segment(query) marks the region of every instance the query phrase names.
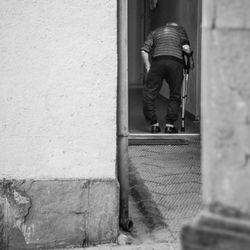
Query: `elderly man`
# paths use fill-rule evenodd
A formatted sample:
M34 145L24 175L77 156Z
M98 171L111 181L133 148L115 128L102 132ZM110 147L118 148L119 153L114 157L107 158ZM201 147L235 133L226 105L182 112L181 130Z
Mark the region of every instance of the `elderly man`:
M141 49L141 53L147 74L147 78L143 88L143 110L146 120L150 121L151 125L151 133L159 133L161 130L156 114L155 105L155 101L162 85L163 79L165 79L169 85L170 93L170 99L167 108L166 122L165 129L165 133L178 133L178 130L174 124L178 119L178 113L181 102L181 89L182 85L184 64L183 53L189 57L190 57L191 68L193 68L192 53L188 37L183 27L175 23L167 23L166 25L158 28L149 34Z

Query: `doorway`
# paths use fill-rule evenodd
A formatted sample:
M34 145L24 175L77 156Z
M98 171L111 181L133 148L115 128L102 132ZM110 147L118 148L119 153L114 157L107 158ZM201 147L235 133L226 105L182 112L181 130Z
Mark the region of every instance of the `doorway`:
M188 222L197 214L201 207L200 137L200 128L199 124L200 110L200 53L201 33L200 29L201 15L201 4L199 0L190 0L186 1L176 0L128 0L119 2L119 54L118 107L118 142L119 156L118 171L121 188L121 206L120 220L127 222L127 217L131 218L135 225L141 225L145 223L147 227L142 227L148 238L148 233L158 232L159 228L164 230L162 241L170 240L177 245L181 227L184 222ZM163 134L153 135L149 133L150 129L143 116L142 107L142 86L144 78L144 72L140 52L140 48L145 38L151 30L173 20L186 28L192 47L195 52L194 57L196 66L190 75L188 94L187 112L189 119L186 124L186 133L172 136ZM162 120L160 121L163 125L166 107L168 100L168 91L167 84L164 84L159 97L157 105L163 107L160 109ZM126 223L123 223L123 228L126 228Z
M200 54L201 46L201 5L200 1L196 0L180 1L182 0L128 0L128 126L130 135L137 134L146 134L150 132L150 126L145 120L142 110L142 86L145 76L143 64L140 53L140 48L150 31L171 21L178 23L186 29L194 54L195 68L189 75L187 94L188 95L185 116L185 134L200 134L200 64L201 58ZM168 84L164 82L158 98L157 97L156 105L160 124L164 124L164 120L169 93ZM181 122L180 117L176 125L180 131Z

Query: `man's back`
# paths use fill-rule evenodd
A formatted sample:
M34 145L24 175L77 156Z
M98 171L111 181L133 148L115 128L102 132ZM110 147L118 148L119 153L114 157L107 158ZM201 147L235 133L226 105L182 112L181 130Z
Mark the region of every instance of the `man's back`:
M149 53L151 52L153 58L161 56L168 56L176 58L182 61L182 45L185 44L189 44L188 38L184 28L178 25L172 24L166 24L166 25L158 28L151 32L148 36L141 50L145 51Z

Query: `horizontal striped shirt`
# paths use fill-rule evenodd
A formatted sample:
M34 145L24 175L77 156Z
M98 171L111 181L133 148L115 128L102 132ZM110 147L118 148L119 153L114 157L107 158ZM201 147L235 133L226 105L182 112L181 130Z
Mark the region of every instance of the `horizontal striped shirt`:
M153 59L154 58L161 56L166 56L173 57L179 61L183 61L182 50L182 46L186 44L190 45L189 44L189 40L187 35L186 32L183 27L178 25L166 24L166 25L158 28L150 33L147 38L144 44L141 48L141 50L151 54Z

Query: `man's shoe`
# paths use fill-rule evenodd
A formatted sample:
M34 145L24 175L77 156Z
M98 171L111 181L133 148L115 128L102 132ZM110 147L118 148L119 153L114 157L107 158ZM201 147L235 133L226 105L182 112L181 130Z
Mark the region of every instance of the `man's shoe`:
M165 129L165 133L173 134L178 133L178 129L175 127L170 127L166 126Z
M159 126L156 126L152 125L151 128L151 133L159 133L161 130Z

